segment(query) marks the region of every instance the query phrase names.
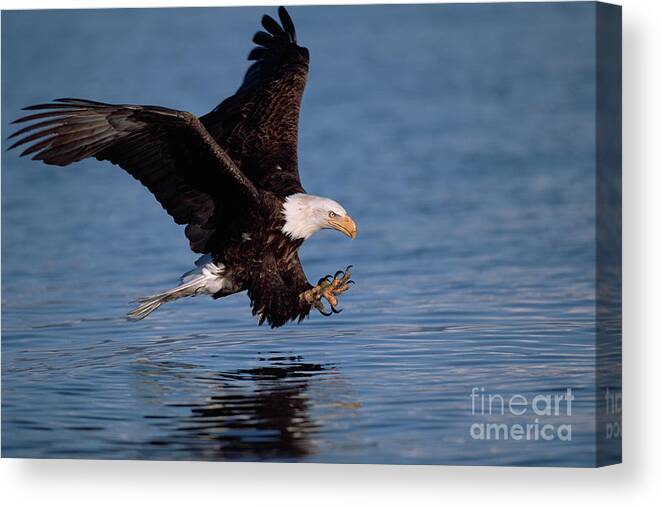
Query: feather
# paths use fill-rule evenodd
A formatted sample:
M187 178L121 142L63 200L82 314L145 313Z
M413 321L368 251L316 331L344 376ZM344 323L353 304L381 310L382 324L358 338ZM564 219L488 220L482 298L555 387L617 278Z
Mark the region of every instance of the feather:
M285 7L280 6L278 10L279 17L282 25L285 31L289 36L289 41L296 44L296 34L295 27L292 20Z
M273 46L276 40L269 34L263 31L258 31L253 37L253 41L254 43L268 48L269 47Z
M260 60L266 58L269 54L269 50L263 47L256 47L251 50L251 51L247 59L251 61L254 60Z
M84 106L107 106L110 104L105 103L86 99L70 98L59 98L54 100L54 102L59 102Z
M262 18L262 26L272 35L276 38L281 38L286 36L286 34L282 27L271 17L268 15L264 15Z
M61 124L63 120L60 118L56 118L48 120L42 122L38 122L24 127L8 136L8 139L11 139L27 132L40 128L50 126L50 125Z
M50 117L61 116L63 113L63 111L48 111L40 113L24 116L13 121L12 124L17 124L35 120L38 119ZM66 113L82 112L84 110L69 110L71 111L66 111Z

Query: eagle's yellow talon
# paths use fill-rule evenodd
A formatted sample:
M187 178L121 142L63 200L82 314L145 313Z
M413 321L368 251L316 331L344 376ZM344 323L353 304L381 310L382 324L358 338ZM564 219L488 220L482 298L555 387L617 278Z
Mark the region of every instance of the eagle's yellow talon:
M320 279L316 286L300 294L300 298L310 304L323 315L328 316L334 313L340 313L341 309L335 308L338 302L337 297L348 290L353 282L350 278L352 266L348 266L346 270L336 272L334 276L329 275ZM327 300L331 308L331 312L327 312L321 300L323 298Z

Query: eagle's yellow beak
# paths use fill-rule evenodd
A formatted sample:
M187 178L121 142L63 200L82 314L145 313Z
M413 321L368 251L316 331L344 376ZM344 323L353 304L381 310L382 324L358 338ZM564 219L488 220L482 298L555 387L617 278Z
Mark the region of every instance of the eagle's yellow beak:
M352 239L355 239L357 231L357 228L355 223L348 215L343 217L332 218L328 220L330 227L339 231L346 235Z

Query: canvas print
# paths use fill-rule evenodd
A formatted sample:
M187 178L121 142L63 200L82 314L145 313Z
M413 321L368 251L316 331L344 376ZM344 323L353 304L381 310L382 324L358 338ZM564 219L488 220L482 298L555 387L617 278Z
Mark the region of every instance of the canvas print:
M621 8L594 2L4 11L2 17L2 457L594 467L621 461Z

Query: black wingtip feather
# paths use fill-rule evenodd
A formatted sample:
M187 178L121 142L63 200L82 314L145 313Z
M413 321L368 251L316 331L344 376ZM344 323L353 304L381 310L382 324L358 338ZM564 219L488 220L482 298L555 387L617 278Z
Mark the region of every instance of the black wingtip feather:
M248 61L259 60L265 58L268 53L269 49L262 47L257 47L252 49L248 57Z
M291 42L296 44L296 33L294 24L289 14L284 6L278 8L278 13L282 26L287 34L288 34Z
M262 25L266 31L267 31L276 38L281 38L287 34L283 29L272 17L268 15L264 15L262 18Z
M278 58L282 52L292 45L296 46L296 33L293 21L287 11L284 7L279 7L278 12L280 24L272 17L268 15L263 16L261 22L265 31L259 30L253 37L253 42L259 46L252 49L248 56L248 60L256 61L274 59Z
M87 99L73 98L59 98L54 100L54 102L66 103L67 104L87 107L92 106L109 106L110 104L102 102Z
M274 43L276 39L271 35L263 31L258 31L253 38L253 43L266 47L271 47Z
M62 103L44 103L42 104L37 104L28 106L21 109L27 111L37 110L60 109L71 109L73 105Z
M44 122L35 123L22 128L8 136L7 139L11 139L18 136L22 134L38 128L49 126L59 122L59 118L54 120L52 119ZM17 123L17 119L11 123L13 124Z
M46 148L50 145L52 141L52 137L49 137L28 147L22 152L20 156L22 157L33 153L38 152Z
M48 111L40 113L24 116L17 119L12 122L12 124L16 124L23 123L31 121L42 118L54 117L58 117L65 113L74 112L78 112L81 110L68 110L66 111L58 110L56 111Z

